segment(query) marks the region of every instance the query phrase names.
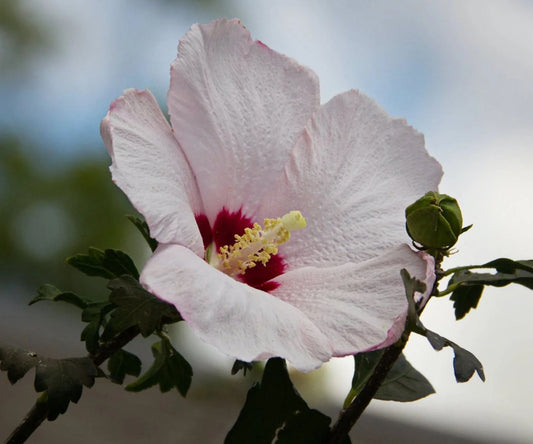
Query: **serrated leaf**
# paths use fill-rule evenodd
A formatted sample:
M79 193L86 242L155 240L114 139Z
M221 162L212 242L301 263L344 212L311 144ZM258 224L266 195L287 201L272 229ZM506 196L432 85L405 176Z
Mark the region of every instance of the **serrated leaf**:
M322 438L329 432L330 418L315 410L311 410L297 392L293 386L288 373L285 361L279 358L272 358L267 361L261 383L256 384L249 390L245 404L236 422L226 437L225 444L255 443L260 444L273 442L278 432L282 443L290 442L296 444L314 442L309 440L306 428L312 428L317 437ZM288 441L289 437L293 441Z
M436 392L429 381L409 363L402 353L391 369L380 387L374 396L375 399L396 401L401 402L411 402L425 397Z
M462 319L471 309L476 309L484 289L483 285L470 285L457 288L451 295L450 300L454 301L453 305L455 314L456 320Z
M88 304L82 313L82 322L88 322L88 325L83 329L80 340L85 342L87 351L90 353L94 353L97 349L99 345L100 333L101 327L105 325L105 316L116 306L108 301Z
M0 371L7 371L8 379L12 385L14 384L26 374L29 370L37 365L39 361L39 357L36 353L15 348L5 345L0 345Z
M485 380L482 366L480 362L472 353L465 350L446 338L426 328L420 320L417 312L413 309L414 305L414 292L410 276L404 268L401 273L406 291L406 295L409 303L407 326L410 330L426 337L433 348L438 351L442 350L444 347L449 346L453 348L455 354L454 363L454 371L457 382L465 382L469 380L475 370L483 381Z
M453 349L455 354L453 363L454 367L454 371L457 382L465 382L469 380L476 371L481 380L485 382L485 377L483 367L481 363L473 354L454 343L450 343L450 345Z
M47 417L50 421L56 419L58 415L66 411L70 402L77 402L81 395L83 385L90 387L94 384L94 379L97 375L97 370L93 362L88 358L53 359L41 356L35 353L7 346L0 346L0 369L8 372L8 379L13 384L21 378L32 368L36 369L34 384L36 392L46 391Z
M451 347L454 351L454 359L453 364L455 377L457 382L464 382L469 381L475 370L482 381L485 381L485 378L482 364L472 353L464 349L455 343L440 335L427 329L421 325L421 327L417 332L425 336L435 350L439 351L443 348L447 346Z
M48 420L52 420L56 419L58 415L66 412L70 401L77 403L82 393L82 389L83 385L91 388L94 383L94 379L98 374L93 362L88 358L57 359L43 358L36 367L36 373L34 387L37 392L47 391L47 408L48 412L47 416Z
M102 337L108 338L133 326L137 326L144 337L147 337L155 331L161 328L162 324L180 321L181 317L173 305L167 303L157 298L147 291L131 276L123 276L111 281L108 286L111 290L110 298L108 299L117 306L112 313Z
M100 331L100 321L94 320L87 325L82 331L80 336L80 340L85 343L86 349L89 353L93 353L97 350L99 345Z
M108 369L110 378L114 383L122 384L126 375L139 376L141 369L141 361L137 356L124 350L120 349L111 356L108 361Z
M87 306L82 312L82 322L90 322L95 319L99 319L103 317L113 309L116 308L114 304L108 301L103 301L99 302L93 302L87 305Z
M174 349L168 340L163 340L152 345L152 352L155 358L151 367L136 381L126 386L126 390L136 392L144 390L158 384L161 392L167 392L173 388L177 389L181 395L185 397L190 386L193 374L192 367L180 353Z
M109 249L103 251L99 249L90 247L87 254L77 254L66 259L67 263L85 274L89 276L99 276L107 279L111 279L125 275L129 275L136 279L139 279L139 274L132 259L125 253L119 250Z
M454 273L448 284L448 289L454 289L450 298L454 303L455 315L457 320L461 319L472 309L476 309L483 292L485 285L501 287L514 283L522 285L533 290L533 260L526 260L516 261L506 258L500 258L482 265L470 267L471 269L490 268L495 269L496 273L481 273L473 272L469 269L462 269Z
M37 292L37 296L29 302L29 306L37 302L45 300L52 301L61 301L66 302L75 306L79 308L84 309L90 301L87 300L71 292L63 292L54 286L49 284L45 284L38 288Z
M147 225L146 221L136 216L130 215L125 216L130 220L139 231L142 235L148 244L152 252L157 248L158 244L156 240L151 237L148 225Z

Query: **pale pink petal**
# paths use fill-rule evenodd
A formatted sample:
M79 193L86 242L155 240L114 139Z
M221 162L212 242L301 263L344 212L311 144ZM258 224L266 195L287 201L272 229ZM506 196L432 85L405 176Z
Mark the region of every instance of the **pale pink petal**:
M181 41L178 50L178 57L171 66L171 81L168 97L168 110L176 136L188 159L197 178L207 215L211 222L224 205L230 212L242 208L245 214L252 214L265 191L281 172L296 141L303 131L305 124L319 105L319 91L318 80L312 71L299 65L295 61L272 50L261 42L252 40L249 31L237 20L218 20L206 25L194 25Z
M113 179L129 198L138 211L144 215L154 238L163 243L172 242L187 246L203 258L203 246L202 239L195 220L195 211L200 213L202 206L194 177L168 123L162 113L153 95L148 91L130 89L125 91L123 96L113 102L106 116L101 123L101 135L113 161L111 168Z
M333 347L333 356L342 356L389 345L397 340L403 331L407 309L407 301L400 271L404 267L414 277L427 282L428 286L432 286L434 277L426 277L426 261L406 245L398 247L382 253L379 257L356 264L352 263L326 268L306 267L291 271L276 278L280 286L272 291L272 295L300 309L321 331L329 340Z
M316 368L331 357L331 348L328 340L322 333L320 327L315 325L296 308L266 293L248 286L235 280L212 267L184 247L173 245L160 246L147 263L141 275L141 282L150 291L160 298L175 305L191 329L203 340L228 355L244 361L262 360L275 356L283 357L300 370L306 371Z
M426 267L424 279L424 275L413 275L410 277L414 277L423 282L426 286L424 293L415 293L414 298L419 309L425 306L431 295L436 278L435 269L435 261L432 256L424 252L419 251L415 253L424 262ZM387 337L382 343L368 349L369 351L386 347L396 342L403 332L405 327L406 315L408 314L404 313L396 318L392 327L388 332Z
M415 301L419 308L423 308L426 304L430 297L432 292L436 277L435 268L435 262L434 257L425 252L421 251L417 254L425 261L426 267L426 280L424 281L426 284L426 290L423 294L415 293ZM421 278L418 280L422 280Z
M423 137L403 120L390 118L384 110L371 99L358 91L350 91L336 97L321 107L308 125L304 134L299 140L280 179L263 201L263 205L256 215L257 219L282 215L291 210L300 209L307 220L307 228L296 233L280 250L292 269L307 265L328 266L371 259L389 247L409 241L405 231L404 209L428 191L436 189L442 174L441 167L425 150Z

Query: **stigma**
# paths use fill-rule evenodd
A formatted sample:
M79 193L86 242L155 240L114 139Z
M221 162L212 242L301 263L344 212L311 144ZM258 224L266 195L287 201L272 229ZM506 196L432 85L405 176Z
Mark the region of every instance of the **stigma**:
M306 227L306 221L300 211L291 211L280 218L272 219L266 218L263 223L264 229L259 223L254 223L252 227L245 228L243 236L235 234L235 243L232 245L227 245L220 247L218 255L218 268L225 273L231 276L244 275L247 270L255 267L259 264L265 266L274 254L278 254L278 246L290 240L291 232Z

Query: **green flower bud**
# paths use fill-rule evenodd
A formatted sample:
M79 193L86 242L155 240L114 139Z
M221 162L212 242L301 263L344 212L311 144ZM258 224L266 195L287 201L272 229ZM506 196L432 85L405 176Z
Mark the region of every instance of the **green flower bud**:
M462 216L461 211L456 199L444 194L440 194L436 192L428 192L421 198L411 205L406 208L406 226L409 236L416 242L427 248L434 249L448 249L456 243L462 231Z

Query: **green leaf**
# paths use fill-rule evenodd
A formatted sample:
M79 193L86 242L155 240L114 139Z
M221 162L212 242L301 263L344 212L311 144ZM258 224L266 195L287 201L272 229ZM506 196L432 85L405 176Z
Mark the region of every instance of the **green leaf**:
M457 382L466 382L471 379L472 375L476 372L481 380L485 382L485 377L483 367L480 361L470 352L464 349L455 343L440 335L423 327L416 332L426 337L435 350L439 351L448 346L454 350L454 359L453 364L455 377Z
M92 361L88 358L53 359L41 356L36 353L6 346L0 346L0 369L8 372L8 379L13 384L25 375L31 368L35 367L36 371L34 383L35 391L40 392L46 391L47 417L50 421L56 419L58 415L66 411L70 402L77 402L81 395L83 385L90 387L94 384L94 379L97 375L97 369Z
M463 285L487 285L499 287L502 287L512 283L520 284L530 289L533 289L533 272L528 270L519 269L515 269L513 273L507 273L497 272L493 274L491 273L475 273L468 270L462 270L454 274L448 285L456 284Z
M406 269L402 269L400 272L403 282L406 296L408 303L408 310L406 322L406 329L411 330L411 331L415 329L420 321L419 321L417 305L414 297L416 292L420 293L424 293L426 290L426 284L416 279L411 277Z
M54 301L63 301L73 305L79 308L84 309L90 301L87 300L71 292L63 292L54 286L49 284L45 284L38 288L37 292L37 296L29 302L29 306L37 302L45 300Z
M484 382L485 378L481 362L471 353L451 341L432 331L427 329L421 322L415 307L414 296L414 291L419 291L423 287L416 288L416 282L411 278L406 270L402 268L401 273L405 288L408 301L408 317L406 326L409 330L417 333L427 338L433 348L438 351L442 350L444 347L449 346L453 348L455 354L454 363L454 371L457 382L465 382L469 380L475 371Z
M305 444L321 444L327 436L331 419L327 416L316 410L307 409L303 411L296 411L278 432L277 437L276 444L294 444L298 443ZM348 437L343 444L349 444L350 441Z
M80 336L80 340L85 343L86 349L89 353L93 353L97 350L99 345L100 331L100 321L94 320L87 325L82 331Z
M468 285L459 287L452 293L450 300L454 301L453 308L454 306L456 320L462 319L471 309L476 309L484 289L484 285Z
M92 247L88 249L88 254L77 254L66 259L67 263L89 276L99 276L107 279L111 279L125 275L129 275L136 279L139 279L139 274L132 259L125 253L119 250L107 249L104 251Z
M8 379L12 385L14 384L26 374L29 370L37 365L39 361L39 357L36 353L19 349L4 345L0 345L0 371L7 371Z
M105 325L105 315L115 308L115 305L105 300L104 302L92 303L85 308L82 313L82 322L88 322L88 325L83 329L80 340L85 342L87 351L90 353L94 353L97 349L99 345L100 333L100 328Z
M385 378L381 386L374 397L375 399L388 400L403 402L408 402L423 398L435 392L429 381L408 362L402 353ZM384 353L384 350L373 351L354 355L354 375L352 381L352 387L348 395L345 400L343 408L346 408L360 392L363 388L367 381L374 372L376 366Z
M457 382L467 382L476 371L481 380L485 382L485 377L482 364L472 353L462 348L456 344L450 341L450 346L453 348L455 355L453 363L454 367L454 371Z
M130 375L138 377L141 371L141 360L135 355L122 349L115 352L108 360L108 370L110 375L110 379L115 383L122 384L126 375Z
M401 402L411 402L425 397L436 392L430 382L408 362L402 353L387 375L374 397L375 399L396 401Z
M149 228L145 220L133 215L127 215L126 217L132 222L142 235L148 244L152 252L157 248L158 244L156 240L151 237L150 233Z
M514 283L522 285L533 290L533 260L526 260L516 261L506 258L500 258L482 265L467 267L461 267L453 275L448 284L448 288L442 293L453 292L450 298L454 303L455 315L457 320L461 319L472 309L476 309L483 292L484 286L489 285L489 286L502 287ZM472 272L471 269L484 269L482 268L495 269L496 273L482 273Z
M54 359L44 358L36 367L36 375L34 385L36 392L47 391L48 419L52 420L56 419L59 414L65 413L68 407L70 401L77 403L81 396L83 385L91 388L94 383L94 379L97 375L97 370L92 361L88 358L80 358L64 359L58 360Z
M137 326L144 337L147 337L155 331L160 329L163 324L181 321L181 317L173 305L167 303L157 298L147 291L131 276L124 276L110 281L108 286L111 290L110 301L117 306L112 313L109 321L103 334L103 338L109 338L133 326Z
M494 260L487 263L482 266L484 268L495 268L498 272L503 273L513 273L517 270L521 270L526 271L533 273L533 260L522 260L516 261L506 258L500 258L495 260Z
M352 387L344 402L343 408L346 408L360 392L370 377L373 373L376 366L383 354L385 350L377 350L375 351L361 353L354 355L354 374L352 380Z
M252 370L253 368L253 361L252 363L239 360L235 360L231 370L231 375L236 375L239 371L243 370L243 376L247 376L246 375L247 372Z
M152 352L155 358L151 367L138 380L126 386L126 390L136 392L146 389L158 384L161 392L167 392L173 388L177 389L181 395L185 397L190 386L193 373L192 368L186 360L179 352L175 350L167 339L162 339L162 341L152 344Z
M434 349L434 350L439 351L443 349L447 344L447 340L438 334L426 329L425 331L425 335L428 340L428 341Z
M253 443L258 444L277 442L298 444L322 442L329 431L330 418L315 410L311 410L297 392L293 386L288 373L285 361L279 358L273 358L267 361L261 383L256 384L249 390L245 404L236 422L225 438L225 444ZM280 437L278 441L274 441L276 436Z

